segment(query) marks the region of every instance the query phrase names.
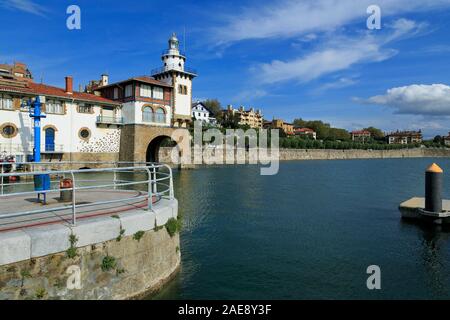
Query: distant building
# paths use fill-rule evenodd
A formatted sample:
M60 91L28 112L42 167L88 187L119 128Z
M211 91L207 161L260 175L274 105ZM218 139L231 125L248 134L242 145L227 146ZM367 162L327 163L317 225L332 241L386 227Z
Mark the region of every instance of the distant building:
M423 136L421 130L417 131L399 131L391 133L387 135L388 143L391 144L408 144L421 143L423 139Z
M298 136L309 136L313 139L316 140L317 138L317 134L313 129L307 128L303 128L298 127L294 128L294 134Z
M264 128L269 129L278 129L282 130L288 135L294 135L294 128L293 124L287 123L280 119L275 119L273 120L264 122Z
M450 133L449 131L449 135L445 137L444 138L444 142L446 146L450 146Z
M351 133L352 141L357 141L364 142L370 139L371 138L371 134L369 131L365 130L360 130L358 131L352 131Z
M247 125L252 128L259 129L263 129L263 116L260 110L256 110L253 108L248 109L250 110L245 110L242 106L238 109L234 109L230 104L225 111L224 109L224 117L229 119L234 117L238 117L238 125Z
M197 102L193 104L192 109L192 116L195 120L200 121L201 121L208 124L214 125L217 123L216 118L213 117L213 113L202 103L201 102Z

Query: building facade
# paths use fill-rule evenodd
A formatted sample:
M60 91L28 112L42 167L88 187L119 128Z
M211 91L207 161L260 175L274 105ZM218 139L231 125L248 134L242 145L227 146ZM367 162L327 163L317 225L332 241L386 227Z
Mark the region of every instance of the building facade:
M317 134L313 129L307 128L303 128L297 127L295 128L294 129L294 134L298 136L307 136L315 140L317 139Z
M192 107L192 118L195 120L200 121L206 124L215 125L217 122L215 117L214 119L212 112L202 103L198 101L198 102L194 103Z
M387 135L387 139L389 144L408 144L421 143L423 140L423 138L421 130L417 131L399 131L391 133Z
M446 146L450 146L450 133L449 131L449 135L443 138L444 139L444 143Z
M86 87L84 92L73 91L73 79L69 75L65 79L65 87L61 88L34 82L32 75L25 64L17 63L11 66L0 64L0 155L14 156L17 162L30 161L33 154L33 122L29 114L28 101L39 95L42 103L42 110L46 117L41 120L41 149L43 161L116 161L122 158L132 161L142 161L149 159L144 150L151 144L149 140L157 138L161 142L160 136L169 137L174 128L186 127L191 118L191 110L192 80L196 75L185 70L184 66L185 56L178 53L178 40L173 35L169 41L169 50L163 54L164 71L157 74L158 80L149 76L135 77L109 84L109 77L103 74L99 81L91 81ZM136 135L136 126L145 127L141 136ZM141 151L131 154L128 148L131 144ZM177 68L167 65L176 62L182 66ZM153 146L153 150L158 151L159 146ZM120 157L123 152L126 156Z
M253 108L248 109L250 110L245 110L243 106L239 107L239 109L234 109L232 105L229 105L225 111L224 109L224 117L229 119L233 118L237 119L239 125L246 125L251 128L258 129L263 129L263 116L261 110L256 110Z
M364 142L368 141L371 137L371 133L369 131L365 130L360 130L356 131L352 131L351 133L352 141Z
M264 122L264 128L269 129L277 129L281 130L287 135L294 135L294 128L293 124L287 123L280 119L275 119L271 121Z

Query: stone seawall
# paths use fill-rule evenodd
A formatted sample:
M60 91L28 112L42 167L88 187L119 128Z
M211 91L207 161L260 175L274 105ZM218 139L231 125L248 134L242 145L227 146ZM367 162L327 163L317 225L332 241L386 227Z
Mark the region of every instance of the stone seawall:
M280 149L280 160L284 161L293 160L324 160L367 159L403 158L439 157L450 157L450 149L439 149L418 148L414 149L390 150L320 150L312 149L308 150L298 149Z
M75 227L59 224L0 233L0 300L13 299L127 299L138 298L156 291L175 275L180 266L180 241L178 232L170 234L164 226L170 218L176 218L178 207L176 200L166 200L166 202L154 206L154 212L140 210L121 213L117 216L94 218L79 222ZM69 254L71 234L77 237L74 254Z
M323 149L280 149L279 156L280 161L308 160L338 160L361 159L376 159L399 158L411 158L434 157L450 157L450 149L414 148L416 149L386 150L345 150ZM171 163L171 148L160 148L160 161L166 163ZM241 159L241 161L250 159L248 153L245 154L245 159ZM207 156L207 162L211 162L211 157ZM193 157L193 150L191 154Z

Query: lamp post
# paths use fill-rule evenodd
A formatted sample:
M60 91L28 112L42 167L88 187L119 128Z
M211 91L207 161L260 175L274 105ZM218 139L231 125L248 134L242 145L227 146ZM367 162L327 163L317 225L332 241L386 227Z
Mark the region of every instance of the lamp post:
M31 103L32 108L30 108L30 117L33 119L34 123L34 139L33 158L33 162L40 162L41 160L41 120L42 118L46 118L46 115L41 113L41 103L40 98L41 97L37 96L34 102Z
M41 119L46 117L46 115L41 113L41 103L40 98L38 95L31 104L30 112L30 116L33 120L34 124L34 139L33 158L33 162L41 162ZM46 191L50 189L50 176L47 174L39 174L34 176L34 183L35 191L43 191L40 193L38 193L38 200L40 200L40 195L42 194L44 199L43 203L46 204Z

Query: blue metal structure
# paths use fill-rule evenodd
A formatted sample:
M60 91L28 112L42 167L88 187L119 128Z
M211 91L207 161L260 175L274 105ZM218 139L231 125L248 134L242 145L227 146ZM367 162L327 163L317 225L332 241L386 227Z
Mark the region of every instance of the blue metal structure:
M46 115L41 113L41 104L39 96L37 96L34 102L31 103L30 113L30 117L34 120L34 140L33 157L33 161L36 162L40 162L41 160L41 120L42 118L46 118Z
M41 104L39 96L37 96L34 101L29 104L31 105L30 112L30 116L34 122L34 139L33 158L33 162L41 162L41 119L46 117L46 115L41 113ZM34 175L34 183L35 191L45 191L42 192L44 199L44 205L46 202L46 191L50 189L50 176L47 174ZM40 198L40 193L38 193L38 201Z

